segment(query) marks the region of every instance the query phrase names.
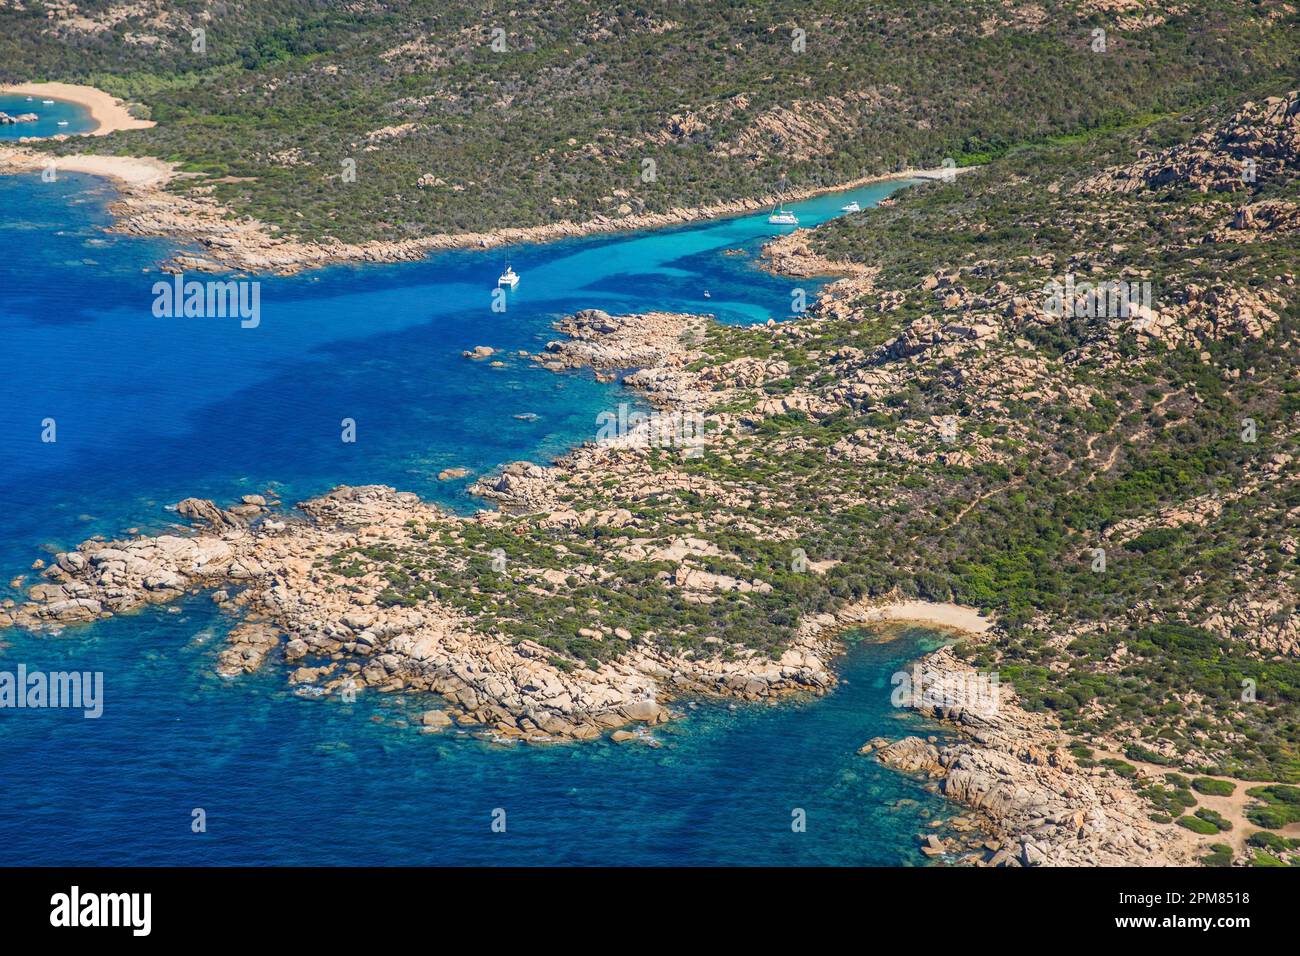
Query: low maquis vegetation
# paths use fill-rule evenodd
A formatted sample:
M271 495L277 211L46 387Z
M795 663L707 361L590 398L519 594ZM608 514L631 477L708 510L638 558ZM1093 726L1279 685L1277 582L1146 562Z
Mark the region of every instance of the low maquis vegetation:
M1142 18L1118 17L1093 0L919 4L906 0L762 0L741 4L675 0L622 4L593 0L544 0L502 8L442 0L324 3L313 0L150 0L130 5L94 0L68 4L0 4L0 81L57 80L91 83L127 100L158 126L111 137L44 147L54 151L91 150L158 156L196 174L171 188L209 192L234 211L311 241L384 239L625 216L823 187L904 168L987 162L1020 144L1081 137L1189 108L1262 75L1281 74L1295 63L1296 10L1279 0L1169 4Z

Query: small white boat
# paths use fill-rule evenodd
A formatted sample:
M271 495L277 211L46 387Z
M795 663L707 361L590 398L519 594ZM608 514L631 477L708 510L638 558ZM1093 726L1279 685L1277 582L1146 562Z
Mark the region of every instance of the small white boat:
M53 105L55 101L51 99L45 99L41 101L44 105Z
M711 297L711 293L707 290L706 289L703 293L703 297L707 299Z
M56 124L59 126L65 126L69 125L69 121L60 121Z
M859 203L855 201L851 201L851 202L841 207L841 211L845 213L856 213L862 211Z
M508 264L505 270L498 279L498 287L504 286L514 289L518 284L521 278Z
M784 209L783 207L778 206L773 209L772 213L768 219L768 223L775 225L798 225L799 221L793 212Z

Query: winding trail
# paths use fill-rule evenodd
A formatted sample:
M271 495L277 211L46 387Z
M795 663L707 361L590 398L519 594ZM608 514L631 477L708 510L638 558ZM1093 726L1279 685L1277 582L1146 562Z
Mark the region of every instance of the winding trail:
M974 498L958 512L956 516L936 532L921 532L911 538L909 543L913 543L930 533L944 534L958 524L975 508L984 501L1022 486L1029 479L1027 474L994 488ZM1114 433L1115 425L1103 432L1095 433L1087 439L1085 456L1079 460L1070 459L1056 471L1047 476L1052 479L1060 478L1077 466L1082 467L1096 458L1095 446L1099 439L1110 436ZM1094 472L1088 483L1090 483L1100 474L1104 474L1114 467L1120 451L1126 443L1117 442L1111 449L1101 468ZM1174 392L1167 392L1153 405L1150 414L1160 410Z

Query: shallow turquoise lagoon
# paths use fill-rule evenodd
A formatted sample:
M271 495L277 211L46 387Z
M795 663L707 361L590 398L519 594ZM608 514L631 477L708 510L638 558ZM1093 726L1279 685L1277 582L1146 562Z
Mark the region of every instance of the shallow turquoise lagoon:
M86 108L61 99L45 104L46 97L8 94L0 94L0 111L12 117L34 113L39 119L21 123L0 125L0 141L16 140L22 137L44 137L60 134L69 135L91 131L95 124Z

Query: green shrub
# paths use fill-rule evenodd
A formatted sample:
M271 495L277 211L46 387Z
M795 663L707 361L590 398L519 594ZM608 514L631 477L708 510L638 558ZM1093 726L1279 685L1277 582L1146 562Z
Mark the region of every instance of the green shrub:
M1211 824L1221 831L1225 832L1232 829L1232 823L1217 812L1208 808L1203 807L1195 810L1195 816Z
M1294 849L1300 844L1300 840L1289 839L1267 831L1258 831L1247 838L1247 843L1253 847L1278 852Z
M1195 817L1182 816L1178 819L1177 823L1197 834L1206 835L1211 835L1219 832L1219 827L1208 821Z
M1267 829L1280 829L1288 825L1291 821L1290 817L1282 810L1268 805L1256 805L1247 809L1245 814L1248 820L1257 826Z
M1253 788L1247 791L1248 795L1262 802L1246 809L1246 818L1257 826L1267 829L1279 829L1300 820L1300 788L1282 784Z
M1115 758L1108 758L1101 761L1102 765L1110 769L1121 777L1130 778L1134 778L1137 774L1137 768L1125 761Z
M1206 777L1199 777L1192 781L1192 787L1199 793L1215 796L1229 796L1235 792L1235 786L1232 782Z
M1146 798L1160 815L1173 818L1196 806L1196 799L1189 789L1174 787L1167 787L1157 784L1141 789L1140 794ZM1166 820L1157 822L1170 822Z
M1176 528L1155 528L1144 532L1127 543L1126 547L1131 550L1143 553L1166 549L1174 545L1184 537L1183 530Z
M1227 845L1223 844L1210 844L1211 853L1201 860L1206 866L1217 867L1227 867L1231 865L1233 857L1232 849Z

